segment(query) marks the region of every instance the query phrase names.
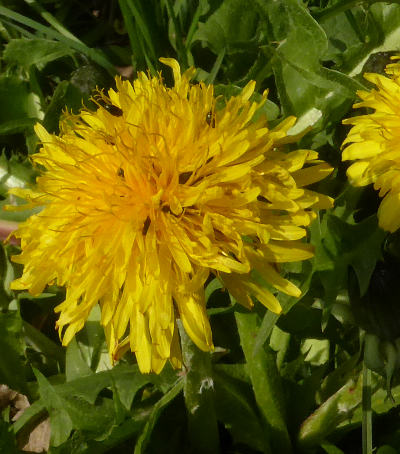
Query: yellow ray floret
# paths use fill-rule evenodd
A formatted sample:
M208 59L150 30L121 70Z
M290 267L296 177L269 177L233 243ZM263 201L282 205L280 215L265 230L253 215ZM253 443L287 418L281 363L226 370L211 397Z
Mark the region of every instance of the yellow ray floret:
M380 196L384 198L378 210L379 223L382 228L393 233L400 227L400 74L400 63L392 63L386 67L387 76L373 73L363 75L367 80L375 84L376 88L369 91L360 91L356 94L363 100L353 106L357 108L361 107L373 109L374 112L344 120L343 124L349 124L353 125L343 145L347 145L343 151L342 160L356 160L349 168L347 172L350 183L356 186L363 186L373 183Z
M286 134L296 121L292 116L271 131L264 116L253 121L253 115L266 100L266 92L260 103L249 101L256 85L250 82L238 96L230 98L222 109L217 110L212 85L190 83L196 70L190 69L182 74L176 60L162 59L173 71L175 86L167 89L160 75L152 78L141 72L133 83L116 78L116 89L97 96L97 111L84 110L77 116L66 114L60 123L60 135L51 135L39 124L35 128L43 147L31 158L42 170L34 189L13 191L16 195L43 209L21 225L15 235L21 239L22 253L13 259L24 266L23 276L12 283L12 289L27 289L33 294L40 294L48 283L66 286L66 298L56 309L60 314L57 324L65 346L82 327L93 307L99 303L110 353L115 360L129 349L134 352L142 372L160 372L168 359L176 367L182 365L177 319L181 319L184 329L200 349L207 351L214 349L205 305L204 284L213 272L241 303L251 307L254 296L274 312L282 310L274 294L252 278L252 268L272 287L298 297L301 292L279 274L279 263L306 259L313 255L311 249L302 240L316 209L331 207L331 199L306 189L307 185L324 178L331 170L329 166L317 160L317 155L307 149L284 153L283 146L293 140Z

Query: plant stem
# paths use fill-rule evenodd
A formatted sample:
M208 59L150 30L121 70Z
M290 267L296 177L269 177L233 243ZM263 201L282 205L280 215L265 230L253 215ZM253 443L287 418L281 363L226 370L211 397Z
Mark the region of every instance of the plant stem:
M330 18L338 14L348 10L360 4L360 0L341 0L333 5L314 13L312 16L320 22L321 22ZM369 5L381 0L370 0L366 3Z
M363 381L362 404L362 454L372 454L372 420L371 397L371 370L367 368L365 362L363 362Z

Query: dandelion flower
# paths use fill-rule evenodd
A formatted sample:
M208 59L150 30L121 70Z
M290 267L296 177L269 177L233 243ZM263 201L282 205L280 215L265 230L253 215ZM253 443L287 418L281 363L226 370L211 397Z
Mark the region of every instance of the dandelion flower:
M21 241L22 253L13 259L24 266L23 276L12 283L12 289L28 289L32 295L40 294L48 283L66 287L66 298L55 310L60 313L57 326L65 346L82 327L93 307L100 303L101 319L112 358L117 359L128 349L135 353L141 371L159 373L168 359L175 368L182 365L177 318L197 346L206 352L213 349L212 335L205 305L204 285L211 272L219 278L237 300L248 307L252 306L252 295L274 312L282 310L276 297L249 272L254 269L268 284L288 294L300 296L300 290L278 273L279 263L303 260L312 256L312 248L301 240L306 234L305 228L315 216L314 210L331 207L331 199L304 188L328 175L332 168L317 159L317 153L307 150L284 152L283 147L296 139L286 134L296 121L292 116L270 131L265 116L253 119L254 114L266 100L266 92L259 103L249 101L256 85L252 81L236 96L229 99L224 108L217 109L212 85L190 83L196 71L192 68L182 74L176 60L164 58L162 62L172 68L175 82L173 88L166 88L160 75L153 78L141 72L133 83L116 79L116 90L98 94L97 111L82 110L79 115L65 114L60 124L60 135L51 135L39 124L35 128L43 147L31 158L41 172L33 189L14 189L12 193L28 201L24 206L35 206L43 208L21 225L15 234Z
M362 101L354 105L355 108L367 108L375 110L373 112L344 120L343 123L353 125L343 145L350 144L343 150L342 160L356 160L348 169L347 173L350 183L356 186L363 186L373 183L375 188L383 199L378 210L379 225L385 230L392 232L396 231L400 226L400 66L397 62L386 66L388 76L372 73L368 73L363 76L375 85L377 89L356 92Z

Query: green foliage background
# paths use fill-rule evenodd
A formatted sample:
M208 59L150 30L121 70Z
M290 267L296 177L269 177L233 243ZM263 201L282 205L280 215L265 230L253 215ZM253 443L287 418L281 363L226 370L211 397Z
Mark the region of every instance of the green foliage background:
M372 188L352 188L347 184L340 148L347 131L340 120L354 114L351 107L359 89L370 88L362 77L364 71L382 72L391 55L400 51L400 5L395 1L313 0L305 4L297 0L125 0L114 1L4 0L0 6L1 71L0 76L0 187L1 205L9 204L8 187L33 184L36 175L27 157L38 147L33 125L40 120L49 131L57 133L59 118L64 108L77 112L83 104L91 106L90 95L95 87L110 88L118 71L161 71L160 56L175 57L184 69L193 64L199 69L196 78L216 85L216 92L226 99L250 80L256 80L258 93L270 89L269 100L265 107L272 126L288 114L299 117L293 134L303 136L297 146L314 149L336 168L334 174L317 188L337 199L334 209L315 220L308 235L316 250L313 261L288 265L283 272L304 291L301 300L279 294L285 313L279 317L257 304L252 314L237 305L214 279L206 289L216 351L208 355L197 350L182 331L187 369L176 372L167 366L160 376L140 374L132 356L127 355L114 369L109 363L98 311L93 311L86 326L66 349L59 346L53 309L63 298L63 289L50 288L38 298L8 290L10 281L22 271L8 260L17 247L9 244L0 250L0 382L28 396L32 406L14 423L8 408L3 409L0 425L0 453L18 453L17 440L48 414L52 428L49 454L129 453L275 453L361 453L363 330L371 340L365 353L378 371L370 380L374 421L373 441L378 454L400 453L399 381L394 370L399 361L396 339L399 335L398 278L383 282L384 293L371 297L371 277L377 280L376 263L398 272L399 236L385 234L377 225L378 198ZM369 307L373 315L355 317L350 309L349 294L357 307ZM28 212L1 212L1 220L21 221L29 216ZM377 328L385 317L393 320L390 333ZM385 398L390 387L394 400Z

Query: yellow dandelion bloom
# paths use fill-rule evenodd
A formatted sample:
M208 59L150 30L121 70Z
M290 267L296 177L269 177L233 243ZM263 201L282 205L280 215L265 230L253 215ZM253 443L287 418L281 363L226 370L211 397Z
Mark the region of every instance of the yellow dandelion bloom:
M315 216L313 210L330 207L333 201L304 187L325 177L332 170L328 165L317 160L317 153L307 150L284 152L282 147L295 140L286 134L296 121L291 117L270 131L264 116L252 121L254 114L266 100L266 92L260 103L249 101L256 84L251 81L238 96L230 98L222 109L217 110L212 85L190 83L196 70L190 69L182 74L176 60L164 58L160 60L172 68L175 81L174 88L166 88L161 77L150 77L141 72L133 83L116 79L117 90L110 89L107 96L100 93L101 101L96 111L83 110L76 116L66 114L61 123L59 136L51 135L40 124L35 127L43 147L31 159L42 170L33 189L14 189L12 193L25 199L29 206L41 206L42 210L21 224L15 235L21 239L22 253L13 259L24 266L23 276L12 283L12 289L27 289L34 295L40 294L48 283L66 287L66 298L55 310L60 313L57 325L65 346L82 327L93 307L100 303L102 322L112 358L119 358L128 348L134 352L142 372L160 372L168 359L174 367L181 367L180 344L176 321L180 319L186 332L201 350L213 350L212 336L205 303L204 285L211 272L218 276L238 301L250 307L254 296L273 312L282 310L274 295L251 278L250 270L254 269L272 286L291 295L300 296L300 290L278 274L279 263L306 259L312 256L312 248L300 240L306 235L305 228Z
M353 125L343 145L348 144L343 152L342 160L356 160L348 169L347 173L350 183L356 186L363 186L373 183L375 189L379 191L379 196L383 198L378 211L379 224L385 230L393 232L400 227L400 66L397 62L386 66L386 72L388 76L372 73L365 74L364 77L375 85L377 89L356 92L362 101L355 104L355 108L367 108L375 110L373 112L344 120L343 123Z

